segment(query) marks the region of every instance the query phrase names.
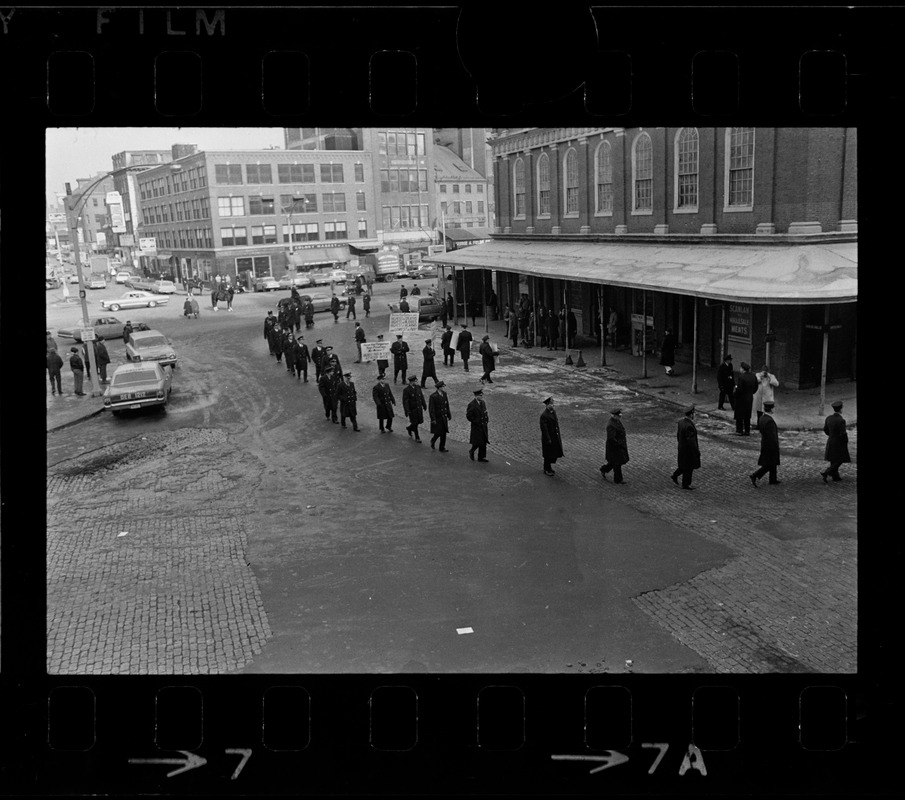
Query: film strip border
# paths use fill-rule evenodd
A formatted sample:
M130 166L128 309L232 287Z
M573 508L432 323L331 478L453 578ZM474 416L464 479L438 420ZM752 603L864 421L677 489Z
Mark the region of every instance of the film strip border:
M295 677L289 675L192 681L175 677L89 680L54 679L46 695L36 698L27 730L33 746L29 763L7 766L7 786L17 786L16 776L41 793L126 793L134 791L248 793L295 787L299 793L345 794L380 790L503 793L516 791L657 792L676 786L691 792L736 790L743 775L747 791L832 791L863 785L864 771L881 753L860 739L860 699L851 681L804 675L777 682L762 677L730 681L720 676L672 676L665 692L662 677L625 676L610 683L602 674L581 679L534 676L401 676Z

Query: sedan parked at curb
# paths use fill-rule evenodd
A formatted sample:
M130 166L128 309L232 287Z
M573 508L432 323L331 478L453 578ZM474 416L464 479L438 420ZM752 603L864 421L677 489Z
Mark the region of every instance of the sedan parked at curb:
M321 293L308 293L306 294L300 294L300 298L303 303L310 299L314 308L314 312L329 311L332 299L332 295ZM340 310L345 310L347 303L346 299L337 295L340 303Z
M177 357L171 342L159 331L153 330L138 332L133 331L126 343L126 357L128 361L156 361L163 366L170 366L176 369Z
M115 280L117 284L125 284L133 280L134 276L130 273L125 271L117 272Z
M125 410L137 410L149 407L159 407L165 412L172 387L172 373L156 362L146 362L137 364L125 364L117 367L103 397L104 408L109 410L117 417Z
M254 279L254 291L259 292L276 291L281 288L279 282L271 276L261 276Z
M90 326L94 328L96 336L102 336L107 340L123 338L124 323L116 317L106 316L89 319ZM69 326L57 329L57 336L64 338L71 338L77 341L81 341L81 323L77 322ZM133 331L146 331L151 329L146 323L132 322Z
M132 290L125 293L119 298L111 300L101 300L101 307L105 310L109 310L115 312L121 309L138 308L144 307L151 308L168 303L169 301L169 296L138 290Z
M422 295L418 304L419 323L426 322L432 322L440 317L442 309L442 301L435 297L430 295ZM399 313L399 302L389 304L390 311L393 313Z
M150 290L155 293L160 294L172 294L176 292L176 286L173 281L162 279L153 281L150 285Z

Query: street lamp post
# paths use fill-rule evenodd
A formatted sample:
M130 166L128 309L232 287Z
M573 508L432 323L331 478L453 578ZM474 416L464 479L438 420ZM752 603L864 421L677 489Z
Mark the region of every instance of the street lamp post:
M304 213L309 203L307 197L298 197L293 195L290 203L286 206L281 207L281 211L287 214L287 236L288 240L287 261L287 273L292 265L291 257L292 251L293 234L292 227L292 216L295 204L298 200L303 203L303 209L302 213ZM272 272L272 264L271 266L271 274Z

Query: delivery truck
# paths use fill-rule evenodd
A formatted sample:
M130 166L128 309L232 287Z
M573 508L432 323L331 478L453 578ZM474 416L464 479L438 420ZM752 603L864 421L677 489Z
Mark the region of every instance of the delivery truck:
M397 251L390 250L364 255L359 258L359 271L363 272L367 269L371 272L372 276L375 281L384 281L388 282L393 280L400 269L400 259Z

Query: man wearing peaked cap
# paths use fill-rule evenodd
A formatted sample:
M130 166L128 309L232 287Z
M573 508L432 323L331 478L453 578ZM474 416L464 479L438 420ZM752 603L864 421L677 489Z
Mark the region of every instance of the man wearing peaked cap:
M463 362L464 371L469 371L468 363L470 356L471 345L473 338L471 332L467 329L467 325L463 323L462 328L458 335L456 347Z
M545 408L540 417L540 427L542 439L543 470L545 475L551 476L556 475L551 465L563 456L563 452L560 429L554 406L554 401L552 397L548 397L544 402Z
M735 388L735 380L731 354L727 354L718 368L717 373L717 382L719 391L718 410L724 410L724 404L727 398L731 407L734 411L734 400L733 396Z
M418 378L414 375L408 377L408 384L403 390L402 399L404 415L409 419L409 424L406 429L410 438L414 435L415 442L421 443L418 427L424 420L423 411L428 408L421 388L418 384Z
M393 407L396 403L395 398L389 385L385 383L386 379L385 373L381 371L378 375L378 383L372 388L372 397L375 403L380 431L383 434L385 423L387 432L392 432L392 423L394 416Z
M780 451L777 425L773 417L774 403L770 401L763 401L763 411L757 423L757 427L761 435L761 445L758 463L760 468L748 476L752 483L757 488L757 480L769 472L769 484L780 484L777 475L777 469L780 462Z
M326 364L324 362L325 354L325 350L322 339L317 339L314 347L311 352L311 359L315 367L315 380L319 381L324 367Z
M629 462L626 433L621 418L622 409L617 407L611 410L611 417L606 427L605 463L600 467L600 471L605 480L608 471L613 471L615 484L625 484L621 466Z
M432 339L426 339L424 348L422 349L423 363L420 383L421 389L425 388L427 378L431 377L436 384L437 378L434 360L435 356L435 351L433 347Z
M444 366L453 366L455 351L450 345L452 340L453 332L449 325L445 325L441 340L441 346L444 356Z
M672 481L678 484L678 477L682 475L682 488L690 490L696 488L691 486L693 470L700 468L701 464L697 433L693 419L696 408L692 405L685 409L685 414L679 421L677 425L678 457L678 466L671 476Z
M494 383L491 377L490 373L494 371L495 367L495 359L496 355L491 344L489 335L484 335L482 339L482 343L479 350L482 360L483 374L481 378L482 383Z
M842 416L843 401L832 402L833 413L825 419L824 433L828 436L826 445L824 459L830 463L829 467L821 473L822 481L827 484L827 478L831 477L833 481L840 481L839 468L842 463L851 463L848 447L848 440L845 420Z
M447 434L449 428L448 423L451 418L451 414L448 397L445 392L445 383L441 380L436 382L435 391L430 395L428 411L431 423L431 430L432 436L430 444L434 450L436 440L440 440L439 452L449 452L445 447Z
M742 361L741 370L735 383L734 396L734 417L736 425L736 435L750 436L751 417L753 410L754 398L758 388L758 380L752 372L749 363Z
M357 432L361 431L357 424L357 393L355 388L355 384L351 381L351 372L346 372L343 376L343 380L339 385L337 390L339 405L341 425L346 428L346 419L348 418L352 421L353 431Z
M470 459L474 461L474 452L478 450L478 461L487 463L486 454L486 448L489 441L489 431L488 426L489 418L483 398L483 389L473 390L474 397L466 409L466 419L470 422L471 426L469 442L471 446L469 453Z
M406 376L408 364L407 361L407 354L410 350L408 343L404 341L402 334L397 334L396 340L390 347L394 362L394 385L397 381L398 377L401 371L403 384L407 380Z

